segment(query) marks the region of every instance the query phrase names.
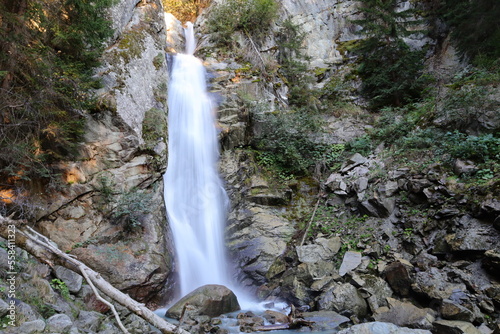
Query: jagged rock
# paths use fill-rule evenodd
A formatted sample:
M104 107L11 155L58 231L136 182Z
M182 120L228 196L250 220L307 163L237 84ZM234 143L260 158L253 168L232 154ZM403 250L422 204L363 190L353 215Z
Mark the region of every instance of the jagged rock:
M455 233L446 235L446 240L452 251L481 251L483 252L491 249L495 249L498 245L497 241L500 237L500 233L489 224L484 223L468 215L464 215L458 222L460 228L456 229Z
M239 327L240 332L250 332L254 331L254 327L260 326L264 325L264 319L261 317L256 316L256 315L251 312L246 312L244 313L239 313L237 316L237 324L240 328Z
M497 276L499 276L500 270L500 253L492 250L489 250L484 253L485 257L483 260L483 266L493 274L497 274Z
M381 278L373 275L367 274L361 274L359 275L353 275L353 279L358 276L359 279L355 281L360 285L352 284L357 287L360 292L362 296L366 300L371 311L373 312L380 307L387 305L387 298L392 296L393 293L387 282Z
M307 270L307 264L302 264L297 267L289 269L283 276L281 290L282 296L286 299L291 301L297 305L306 305L312 302L312 298L309 287L312 283L313 279L310 274Z
M346 160L341 168L341 173L345 173L352 169L365 163L369 160L360 154L356 153L350 157Z
M68 331L73 325L73 323L71 319L68 315L64 314L56 314L47 319L46 325L46 329L45 330L50 333L62 333Z
M434 311L428 308L424 309L419 308L408 302L402 302L392 298L387 298L387 301L390 307L381 307L374 315L375 320L383 322L389 322L401 326L406 326L414 328L431 329L433 321L435 320L434 315Z
M439 333L456 334L482 334L472 323L461 321L439 320L434 322L434 326L435 330Z
M383 271L382 275L386 280L394 291L402 296L408 296L411 290L412 279L411 280L407 269L405 265L399 261L396 261L389 264Z
M480 213L481 217L489 221L493 222L497 220L500 216L500 200L494 199L488 199L481 203Z
M440 210L435 214L434 218L439 220L448 219L452 218L460 214L460 210L459 209L455 207L450 207L452 208L444 208Z
M455 174L459 175L466 174L470 174L478 170L477 166L472 161L466 160L468 161L462 161L464 160L457 159L454 163L453 169L455 173Z
M315 331L329 331L334 330L338 328L342 325L350 321L350 319L337 313L333 311L317 311L313 312L306 312L302 313L302 317L307 321L313 321L312 330Z
M294 229L291 223L274 212L270 209L263 207L256 206L243 209L230 218L230 225L227 232L229 236L226 245L236 264L240 271L239 277L247 279L246 285L254 285L258 286L266 282L266 275L271 266L279 256L283 254L286 248L286 243L293 235Z
M379 322L369 322L371 323L366 323L355 325L347 329L342 330L337 334L431 334L430 330L418 329L412 329L405 327L399 327L391 323Z
M357 289L353 285L345 283L346 284L336 284L331 288L324 292L318 299L318 310L332 310L336 312L349 312L359 318L364 317L367 313L367 305Z
M350 191L350 187L346 184L344 178L341 174L337 173L332 173L325 182L325 186L326 186L333 192L338 195L346 196L349 191Z
M343 276L348 272L358 267L361 263L362 254L360 252L348 251L344 254L344 255L342 263L339 270L339 276Z
M60 266L56 266L55 269L55 273L56 277L65 283L68 288L69 291L73 293L77 293L81 289L83 280L82 276L64 267Z
M382 218L390 216L394 210L395 206L395 198L378 198L374 197L360 203L358 207L361 213L373 217L377 217Z
M236 296L231 290L221 285L205 285L193 291L181 299L166 311L166 316L177 319L179 319L182 312L183 307L187 304L196 309L196 314L201 315L207 315L211 317L216 317L222 314L236 311L240 309Z
M469 322L473 322L475 318L474 313L465 307L454 301L445 298L442 302L440 309L441 314L444 319L451 320L457 320Z
M384 188L384 192L385 196L390 197L394 196L399 190L399 187L398 182L394 181L389 181L385 183Z
M317 263L321 261L325 261L330 260L337 253L341 246L341 242L340 237L333 237L329 239L321 238L316 239L314 244L301 246L297 246L296 249L297 255L300 262L309 263Z
M79 328L92 331L96 331L99 329L100 325L104 318L105 317L101 314L97 312L91 311L83 311L83 310L79 312L78 318L75 322L75 325Z
M500 304L500 285L498 284L494 284L487 288L486 291L487 296L491 298L493 300L498 304Z
M414 279L414 283L411 288L416 292L425 294L430 299L442 300L449 299L454 294L461 292L467 291L466 284L449 282L447 278L447 273L444 271L433 267L424 272L417 272Z
M424 189L429 187L433 185L433 183L427 179L423 178L415 179L417 178L411 178L413 179L409 179L407 185L409 190L414 193L419 193L423 192Z
M44 321L40 319L36 319L38 320L29 321L24 323L20 325L18 329L20 334L21 333L26 334L39 333L43 332L46 326L45 321Z

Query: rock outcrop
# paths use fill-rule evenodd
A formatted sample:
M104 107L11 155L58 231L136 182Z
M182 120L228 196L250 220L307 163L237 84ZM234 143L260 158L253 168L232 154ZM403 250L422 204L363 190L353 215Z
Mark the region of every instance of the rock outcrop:
M64 192L55 192L52 198L41 198L37 227L64 250L70 252L99 272L115 286L141 301L149 301L163 291L173 271L171 244L167 231L162 194L163 188L162 174L166 167L166 104L167 70L165 55L166 39L162 6L159 0L149 1L130 0L119 2L110 9L110 17L116 34L102 57L102 64L95 75L102 80L103 87L96 91L98 110L90 110L87 115L87 129L79 160L65 163L61 166L65 188Z

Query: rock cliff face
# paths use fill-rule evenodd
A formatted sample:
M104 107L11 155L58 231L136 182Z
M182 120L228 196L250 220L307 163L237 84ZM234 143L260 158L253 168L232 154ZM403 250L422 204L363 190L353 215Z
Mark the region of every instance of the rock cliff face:
M87 130L79 161L69 162L62 167L64 171L63 179L68 185L65 192L43 200L40 206L48 208L40 212L37 226L46 235L54 241L64 250L70 252L99 272L115 286L141 301L148 301L164 292L173 270L173 258L164 210L162 174L166 167L166 104L167 70L164 52L166 45L166 36L161 1L148 1L128 0L117 3L110 11L115 35L102 58L102 64L96 75L102 79L103 87L96 92L100 105L99 110L90 111L87 121Z
M436 331L478 326L493 318L498 319L498 260L500 235L498 231L499 209L493 190L486 190L480 187L467 194L464 185L457 185L441 162L413 168L395 166L380 153L385 148L379 147L368 156L354 155L346 159L340 167L317 182L304 180L286 182L269 173L255 159L255 152L249 148L260 125L252 118L250 98L272 111L277 99L269 81L280 80L273 78L264 80L250 70L237 51L220 53L207 42L199 50L211 75L211 88L221 99L219 114L221 144L223 151L220 165L232 203L227 229L227 244L236 269L235 275L242 284L258 292L261 297L271 299L279 297L314 310L335 311L349 317L355 323L360 319L391 322L397 325ZM281 20L289 18L300 25L307 34L304 45L307 55L311 57L309 68L326 68L326 77L318 77L314 87L322 87L336 76L340 77L353 66L342 45L357 39L356 28L348 21L356 16L356 1L285 1L280 2ZM318 139L328 143L344 143L366 132L368 120L354 113L340 116L327 116L328 137ZM427 59L427 68L435 73L441 82L449 81L454 72L463 68L449 40L445 38ZM407 40L413 47L434 46L439 42L427 38ZM318 202L317 218L297 214L305 207L311 211ZM246 51L245 37L236 38L238 47ZM268 37L262 50L273 48L273 37ZM468 163L456 161L456 169L460 171ZM310 234L302 228L311 219ZM410 2L400 1L401 9L410 6ZM202 31L205 19L197 21Z

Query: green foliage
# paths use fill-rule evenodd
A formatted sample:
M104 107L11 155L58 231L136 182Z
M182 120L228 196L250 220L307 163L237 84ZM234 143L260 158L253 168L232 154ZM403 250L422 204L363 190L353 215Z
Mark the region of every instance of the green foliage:
M361 0L360 10L363 15L362 19L352 21L362 27L361 35L365 38L352 49L360 56L360 64L357 71L363 82L361 91L369 100L371 108L379 108L385 106L400 106L419 97L424 83L422 75L423 65L423 51L413 50L404 42L403 38L418 32L411 28L417 25L419 21L412 18L414 11L410 9L402 10L397 10L398 0Z
M17 191L31 187L30 182L41 181L43 188L47 188L47 184L54 184L59 172L55 166L57 161L74 158L77 154L78 144L82 138L85 122L83 111L92 107L94 103L89 91L99 85L92 77L93 67L98 64L98 57L104 47L103 42L113 34L110 24L106 19L104 9L111 5L112 0L83 1L79 0L31 1L20 1L8 0L0 3L0 97L0 170L1 188Z
M455 130L454 132L448 132L444 135L443 142L444 146L443 151L448 153L453 158L468 159L480 162L487 162L491 160L500 161L500 138L496 137L492 134L485 134L478 136L468 135Z
M235 31L243 32L252 36L253 38L258 40L263 37L276 17L278 8L277 3L273 0L227 0L216 5L210 12L208 17L207 24L209 31L215 34L217 42L222 45L230 45L232 41L232 37Z
M308 71L307 62L310 59L302 52L303 42L306 36L299 25L295 24L288 18L282 24L276 35L276 39L279 52L278 55L278 62L280 65L279 72L284 80L289 89L288 96L288 103L292 106L300 108L306 107L310 109L311 107L315 108L317 103L314 95L309 86L313 81L315 77Z
M136 188L135 188L130 191L123 194L117 204L112 216L116 223L120 223L123 224L125 230L129 232L136 230L142 226L142 221L145 215L151 213L151 209L152 193L145 193Z
M70 300L70 295L69 290L66 284L62 281L56 278L51 280L50 284L53 289L59 291L59 292L64 299L69 300Z
M500 58L500 22L498 19L500 16L500 4L498 1L484 0L477 0L473 1L465 0L443 0L438 10L438 16L443 18L452 28L452 36L463 56L468 56L477 65L488 65L496 61Z
M257 157L259 164L274 170L278 174L285 178L292 175L305 175L309 174L313 166L320 166L325 168L329 168L340 162L342 153L344 152L344 144L337 144L327 145L315 142L313 138L313 133L318 131L320 122L318 116L302 110L297 111L266 113L254 113L253 116L259 128L258 132L255 136L255 141L254 145L257 150Z
M490 96L496 92L495 86L500 82L500 73L499 69L487 71L483 69L469 67L456 74L445 95L442 99L442 105L437 111L437 116L442 120L441 125L450 130L457 129L463 131L470 129L475 130L482 130L477 120L483 117L487 117L488 113L499 108L500 104L496 99L492 99Z

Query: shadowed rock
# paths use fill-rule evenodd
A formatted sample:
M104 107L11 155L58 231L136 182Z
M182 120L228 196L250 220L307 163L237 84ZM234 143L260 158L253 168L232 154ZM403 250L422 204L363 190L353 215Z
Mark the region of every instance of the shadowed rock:
M176 303L172 307L168 309L165 315L172 318L179 319L181 316L183 308L187 304L193 308L198 315L207 315L211 317L216 317L222 314L241 310L235 294L231 290L224 286L220 285L204 285L191 292Z

